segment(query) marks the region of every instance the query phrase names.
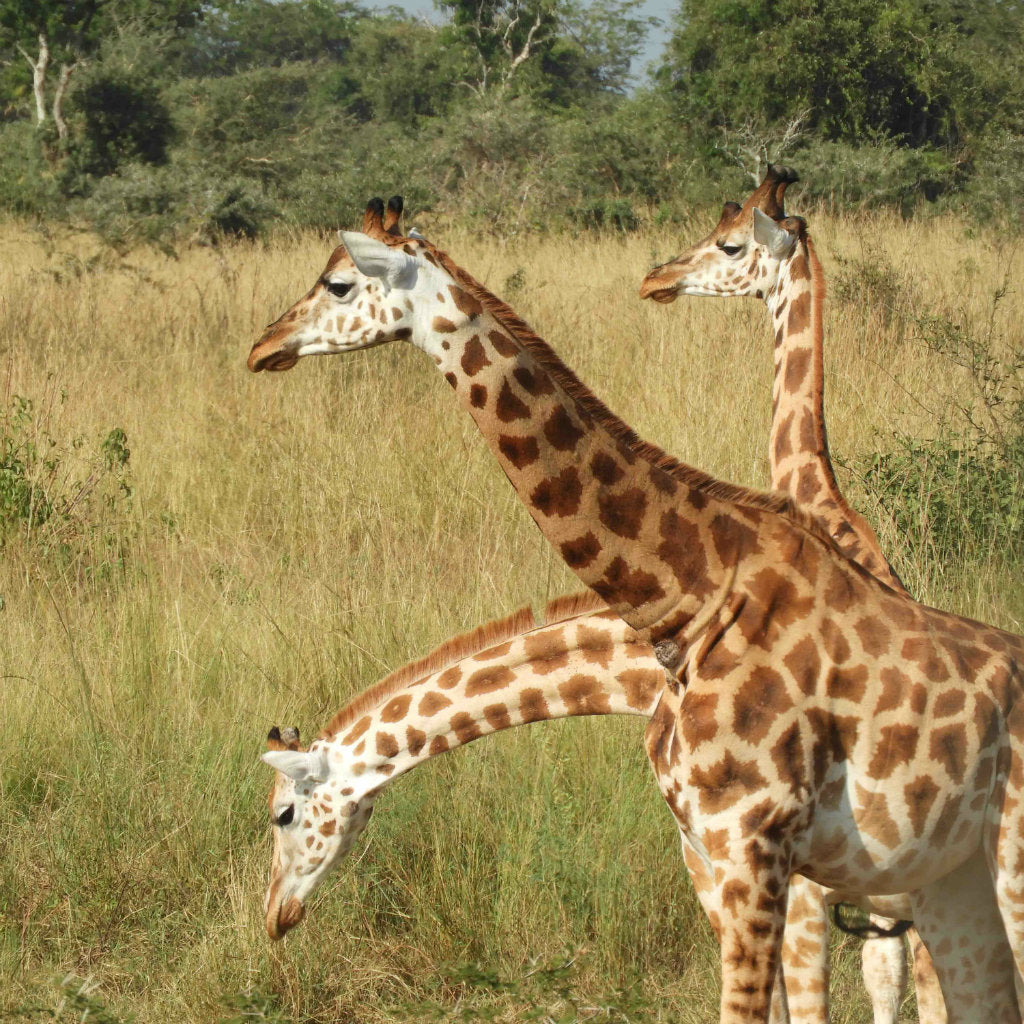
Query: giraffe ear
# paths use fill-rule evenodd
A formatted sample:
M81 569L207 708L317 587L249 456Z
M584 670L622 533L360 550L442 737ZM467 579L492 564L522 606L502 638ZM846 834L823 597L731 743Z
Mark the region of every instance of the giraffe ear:
M382 279L388 286L409 287L414 280L418 265L415 259L408 254L361 233L343 231L339 233L343 245L359 271L366 276Z
M262 760L278 771L298 782L312 781L317 783L325 781L329 774L326 756L322 750L312 751L269 750L260 755Z
M753 235L756 242L767 247L771 255L777 259L784 259L791 253L798 237L789 233L756 206L753 210L753 218L754 228Z

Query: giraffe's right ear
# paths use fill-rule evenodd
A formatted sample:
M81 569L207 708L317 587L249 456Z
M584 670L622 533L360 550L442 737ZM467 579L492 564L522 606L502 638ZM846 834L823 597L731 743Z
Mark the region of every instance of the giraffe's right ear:
M381 279L390 286L409 287L414 279L418 265L415 259L408 254L361 233L342 231L340 235L341 242L359 271L366 276Z
M321 750L311 751L269 750L261 754L261 759L276 770L298 782L310 781L317 783L325 781L329 774L326 756Z
M753 222L754 226L753 235L756 242L767 247L771 255L777 259L785 259L792 251L798 236L789 233L775 221L755 206L753 210Z

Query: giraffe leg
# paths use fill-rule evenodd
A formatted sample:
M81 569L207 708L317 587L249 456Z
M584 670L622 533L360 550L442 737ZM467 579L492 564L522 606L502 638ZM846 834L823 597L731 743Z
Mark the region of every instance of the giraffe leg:
M823 894L816 884L799 876L794 876L786 910L785 942L772 989L769 1024L827 1024L828 957L827 920ZM685 861L698 898L720 942L723 908L720 900L721 890L714 885L711 866L680 830ZM788 990L791 983L797 990L798 1011L791 1012ZM816 993L805 998L804 993Z
M902 936L868 938L864 943L862 950L862 977L872 1005L874 1024L895 1024L906 992L908 973ZM877 915L870 915L871 924L884 929L890 929L895 922Z
M720 1024L765 1024L769 1021L773 987L781 960L789 883L789 863L780 852L755 841L731 851L733 855L714 860L714 901L721 909L717 927L721 948L722 986Z
M1000 768L1000 773L1005 775L999 802L999 816L991 829L987 846L990 871L994 882L1002 920L1015 961L1018 983L1024 975L1024 741L1017 740L1024 728L1019 705L1010 720L1010 729L1017 734L1011 736L1008 765Z
M1016 999L1014 963L1000 916L991 876L981 850L944 878L910 894L916 926L931 955L943 996L950 1024L971 1024L982 1021L993 1024L1020 1024L1021 1018Z
M913 971L919 1024L946 1024L947 1017L945 1004L931 957L920 936L915 928L911 928L907 933L913 964Z
M782 946L780 975L784 980L784 992L792 1024L828 1024L828 991L830 972L828 934L828 913L823 890L819 885L799 875L794 875L790 881L784 938ZM774 990L772 1022L776 1020L774 1008L776 997Z

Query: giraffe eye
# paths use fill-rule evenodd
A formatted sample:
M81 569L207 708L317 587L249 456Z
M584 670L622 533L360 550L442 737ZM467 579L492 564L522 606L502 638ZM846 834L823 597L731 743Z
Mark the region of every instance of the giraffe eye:
M721 243L717 245L723 253L728 256L734 256L740 252L743 247L740 245L736 245Z
M294 805L288 805L278 816L273 823L277 826L282 827L289 825L293 821L294 815Z
M342 298L352 289L351 283L327 281L325 284L326 290L335 297Z

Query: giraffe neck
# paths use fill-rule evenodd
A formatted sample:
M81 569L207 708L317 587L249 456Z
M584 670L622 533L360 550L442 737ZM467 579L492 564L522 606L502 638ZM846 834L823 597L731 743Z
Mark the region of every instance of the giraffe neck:
M522 632L523 619L514 616L498 626L508 625L508 638L423 676L416 673L411 681L384 682L341 712L320 737L353 777L362 777L361 788L372 789L374 796L385 784L424 761L482 737L516 726L567 717L620 714L650 718L666 677L652 657L650 648L615 614L605 609Z
M415 332L412 340L431 356L474 421L539 528L579 578L634 627L679 636L699 631L730 588L741 543L734 536L735 497L746 496L754 508L770 498L720 483L646 445L585 388L552 351L510 311L482 289L475 295L452 283L448 287L458 313L447 303L445 316L428 310L429 330Z
M829 453L824 414L823 309L825 293L824 275L810 239L797 244L793 256L782 265L776 286L765 297L772 319L775 339L772 418L769 443L769 456L772 488L792 494L801 505L820 519L844 554L858 562L888 585L903 591L903 585L885 559L875 533L861 515L849 505L839 487Z

